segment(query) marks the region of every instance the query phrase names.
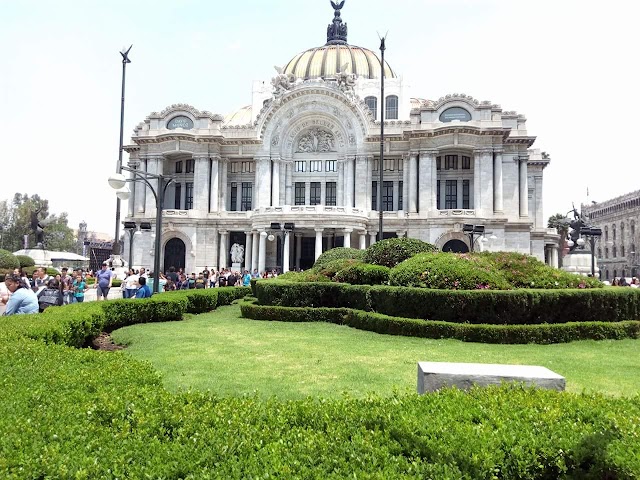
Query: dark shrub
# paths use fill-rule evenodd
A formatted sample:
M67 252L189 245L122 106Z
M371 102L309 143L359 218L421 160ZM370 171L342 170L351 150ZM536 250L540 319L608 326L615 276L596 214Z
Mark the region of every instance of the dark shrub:
M375 243L366 249L362 260L366 263L385 266L390 268L394 267L403 261L419 253L430 252L436 252L439 250L434 245L417 239L409 238L392 238Z
M335 282L348 283L356 285L374 285L387 284L390 270L388 267L368 264L355 264L342 269L337 272L334 277Z
M0 269L12 270L20 267L20 262L17 257L10 252L6 250L0 249Z
M490 260L484 257L465 254L441 253L423 253L406 260L391 270L389 277L390 285L428 288L433 289L462 290L487 289L509 289L510 285L500 271L496 270Z
M18 260L21 268L35 266L35 262L34 259L29 256L25 255L15 255Z
M321 275L325 276L330 279L334 280L335 275L340 271L356 265L364 265L361 261L354 259L339 259L326 263L322 268L314 268L314 270Z
M362 260L363 254L364 256L364 251L359 249L338 247L326 251L321 254L318 258L314 264L314 268L321 268L330 262L340 259L347 259Z

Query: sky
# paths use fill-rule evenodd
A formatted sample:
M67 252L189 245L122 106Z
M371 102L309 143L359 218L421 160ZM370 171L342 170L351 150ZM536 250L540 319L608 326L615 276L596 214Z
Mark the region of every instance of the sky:
M86 220L89 230L114 234L116 197L106 180L115 170L118 155L122 64L119 50L133 44L126 75L125 144L129 144L133 128L150 114L177 102L224 115L250 103L252 80L268 80L275 75L274 65L283 66L297 53L326 43L326 27L334 15L329 0L238 0L225 2L197 0L82 0L0 0L0 41L3 46L0 67L0 200L12 198L15 192L39 195L49 200L51 213L68 212L71 228ZM640 2L623 0L427 0L347 0L341 14L349 29L349 43L378 51L378 34L387 34L385 59L403 78L410 96L435 100L449 93L464 93L526 115L528 134L538 137L534 145L552 157L544 177L544 216L568 212L572 203L603 201L639 188L640 162L632 144L638 139L634 118L640 111L637 21L640 15Z

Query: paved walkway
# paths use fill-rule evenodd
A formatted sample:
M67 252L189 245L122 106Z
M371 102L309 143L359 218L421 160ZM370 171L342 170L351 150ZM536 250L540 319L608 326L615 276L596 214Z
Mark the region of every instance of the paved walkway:
M109 292L108 297L109 300L114 299L123 298L122 296L121 287L112 287ZM96 301L97 297L97 293L95 288L89 288L85 294L84 302ZM6 307L4 304L0 304L0 316L4 314ZM4 289L4 283L2 283L0 289Z

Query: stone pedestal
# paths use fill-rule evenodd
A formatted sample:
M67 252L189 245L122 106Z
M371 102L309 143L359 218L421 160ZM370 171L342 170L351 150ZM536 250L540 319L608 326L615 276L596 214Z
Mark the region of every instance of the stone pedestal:
M16 255L25 255L30 257L35 261L35 266L40 267L52 267L52 263L49 250L40 249L24 249L14 253Z
M242 272L242 263L237 262L233 262L231 268L232 271Z
M580 275L587 276L591 274L591 252L587 251L574 251L563 257L563 263L562 270L572 273L575 273ZM597 278L599 275L599 269L597 263L597 257L595 260L595 273Z

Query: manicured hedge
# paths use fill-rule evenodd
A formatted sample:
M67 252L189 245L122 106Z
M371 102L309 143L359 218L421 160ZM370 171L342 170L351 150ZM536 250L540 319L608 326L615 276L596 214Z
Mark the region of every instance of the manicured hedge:
M543 344L562 343L580 340L593 340L635 338L640 338L640 321L604 322L575 322L559 324L516 325L466 324L395 317L352 309L337 308L283 307L245 304L241 306L242 315L247 318L259 320L301 322L321 321L349 326L358 329L384 334L429 338L450 338L468 342L475 342L497 344L523 344L532 343Z
M313 268L320 269L326 266L327 264L336 260L343 260L348 259L361 261L364 255L364 251L362 250L352 248L336 247L322 253L314 263Z
M369 264L355 264L338 270L333 277L334 281L356 285L379 285L388 283L390 269L388 267Z
M636 320L640 319L640 291L636 289L587 289L541 290L524 289L505 291L483 290L463 291L434 290L421 288L353 285L334 283L296 283L274 280L266 282L259 282L256 286L256 295L261 305L332 307L345 307L386 314L392 316L480 324L526 324Z
M420 253L431 252L439 252L438 248L434 245L414 238L392 238L376 242L366 249L362 259L364 263L384 266L392 268L405 260L410 258Z

